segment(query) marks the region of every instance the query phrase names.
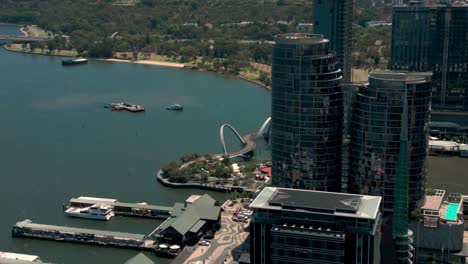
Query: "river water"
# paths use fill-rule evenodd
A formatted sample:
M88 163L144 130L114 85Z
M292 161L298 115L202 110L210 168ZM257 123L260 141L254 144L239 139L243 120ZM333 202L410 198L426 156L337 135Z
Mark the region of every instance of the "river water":
M270 93L250 83L213 74L151 66L120 63L91 62L87 65L72 67L61 67L60 62L61 58L14 53L0 49L0 199L2 206L0 217L0 251L7 251L38 255L44 260L55 263L122 263L139 252L131 250L19 238L11 238L11 227L18 221L29 219L39 223L147 234L153 230L161 221L134 218L116 217L107 222L103 222L65 217L61 206L72 197L81 195L114 198L128 202L144 201L152 204L172 206L173 202L182 202L188 195L204 193L200 190L179 190L162 187L155 179L155 171L169 161L191 152L206 153L220 153L219 128L223 123L230 123L242 134L258 129L270 112ZM468 160L456 157L430 157L428 185L468 194ZM148 111L141 114L111 112L103 108L106 103L124 100L144 105ZM172 102L185 105L185 111L180 113L165 111L164 107ZM0 34L9 35L20 34L17 26L0 26ZM226 130L229 149L239 147L232 133ZM225 194L208 192L215 198L224 200ZM157 263L169 263L168 259L159 259L147 253ZM269 156L263 150L262 156Z
M64 216L61 205L71 198L82 195L113 198L128 202L146 202L151 204L172 206L174 202L182 202L192 193L205 193L200 190L179 190L162 187L155 179L155 173L162 165L187 153L221 153L222 148L219 139L219 128L224 123L231 123L242 135L258 129L270 113L270 93L250 83L213 74L166 68L122 63L90 62L86 65L71 67L61 67L61 58L9 52L0 48L0 200L2 207L0 214L0 251L7 251L38 255L44 260L55 263L122 263L139 252L130 250L18 238L11 238L11 227L18 221L29 219L37 223L82 227L147 234L158 225L160 221L134 218L116 217L107 222L71 218ZM110 111L102 107L107 103L125 101L144 105L147 111L140 114ZM227 146L233 150L239 146L232 133L226 130ZM182 112L165 111L165 106L173 103L181 103L186 109ZM0 26L0 34L18 34L18 26ZM151 256L156 263L167 263L170 261ZM209 193L217 199L224 199L226 194Z

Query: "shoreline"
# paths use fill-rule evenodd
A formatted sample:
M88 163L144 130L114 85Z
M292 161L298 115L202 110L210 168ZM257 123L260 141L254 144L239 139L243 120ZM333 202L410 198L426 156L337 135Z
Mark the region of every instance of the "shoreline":
M271 86L268 86L257 80L250 79L239 74L240 75L234 76L240 79L257 85L262 87L263 88L269 91L273 91L272 90Z
M146 60L128 60L112 58L106 59L102 59L98 58L94 59L91 58L91 60L110 62L128 63L145 65L158 66L168 67L177 68L186 68L186 65L180 63L170 62L162 62Z
M169 67L167 68L181 69L192 70L200 72L209 72L213 73L218 74L225 77L232 77L236 78L240 80L246 81L256 85L270 92L272 87L264 85L264 84L257 80L250 79L244 76L240 75L236 75L226 74L214 71L210 71L205 69L193 69L184 64L180 63L172 62L163 62L147 60L129 60L114 58L105 59L101 58L87 58L90 60L106 62L115 63L126 63L152 66ZM3 45L2 44L2 48L8 51L13 52L34 55L62 57L77 57L72 55L54 54L35 53L28 51L19 50L7 47L7 44ZM23 34L23 28L21 28Z
M242 187L240 186L224 186L213 184L190 183L174 183L167 180L163 178L161 174L163 170L159 169L156 175L157 181L159 181L163 186L173 188L187 188L198 189L214 191L221 192L248 192L252 193L256 191L257 190Z
M47 56L62 57L76 57L72 55L55 54L51 54L35 53L28 51L19 50L7 47L7 44L0 46L7 51L19 53L33 55Z

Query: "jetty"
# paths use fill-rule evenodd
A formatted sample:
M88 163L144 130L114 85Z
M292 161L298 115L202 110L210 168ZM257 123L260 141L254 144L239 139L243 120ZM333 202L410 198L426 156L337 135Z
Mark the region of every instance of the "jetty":
M12 229L12 237L23 237L44 239L51 240L99 245L103 246L107 246L127 248L141 250L149 250L153 251L157 248L157 244L155 240L149 239L146 235L129 233L118 232L99 230L50 225L37 224L28 219L17 223Z
M130 203L120 202L114 199L91 197L79 196L81 197L70 199L69 205L66 208L72 207L77 208L89 207L95 204L102 204L107 205L113 207L115 215L127 216L142 217L158 219L166 219L170 216L173 209L172 207L161 206L151 205L144 203Z

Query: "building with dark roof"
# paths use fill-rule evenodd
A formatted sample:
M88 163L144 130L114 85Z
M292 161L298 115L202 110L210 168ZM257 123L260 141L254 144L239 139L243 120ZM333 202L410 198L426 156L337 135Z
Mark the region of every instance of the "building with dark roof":
M294 263L306 263L310 264L319 263L356 263L371 264L380 262L381 218L380 208L381 202L381 197L373 196L326 192L270 187L265 187L262 191L250 205L253 210L252 221L250 225L250 247L251 263L257 264Z
M341 152L343 107L341 87L342 74L337 62L335 53L329 49L329 41L320 35L306 34L283 34L275 37L276 43L273 48L272 69L272 105L271 128L272 163L272 184L277 187L296 188L329 191L341 191Z
M351 64L352 42L352 31L353 9L353 0L313 0L313 13L314 33L322 35L327 39L330 40L330 49L336 51L339 64L343 74L343 79L346 83L351 81Z
M197 242L199 238L209 231L215 231L220 227L221 208L213 198L206 194L193 201L192 199L189 203L181 204L180 202L175 204L170 218L169 218L158 227L155 233L161 242L165 242L169 243L182 245L187 244L193 244Z
M411 73L386 71L380 72L370 72L369 85L361 87L356 95L350 130L349 165L349 192L370 195L378 195L383 197L383 210L392 211L394 207L394 199L396 191L397 166L400 146L400 139L404 101L406 97L408 108L408 134L409 154L408 171L409 197L409 208L413 209L421 205L424 201L427 167L431 85L431 73Z

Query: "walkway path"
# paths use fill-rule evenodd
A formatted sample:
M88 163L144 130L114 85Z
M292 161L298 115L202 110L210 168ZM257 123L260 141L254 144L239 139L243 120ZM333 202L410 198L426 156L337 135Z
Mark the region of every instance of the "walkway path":
M240 222L236 222L232 221L232 211L222 213L221 228L216 234L209 247L203 246L198 246L192 254L184 263L187 264L204 264L227 263L223 261L232 259L230 251L243 243L248 237L248 232L244 232L245 224Z

